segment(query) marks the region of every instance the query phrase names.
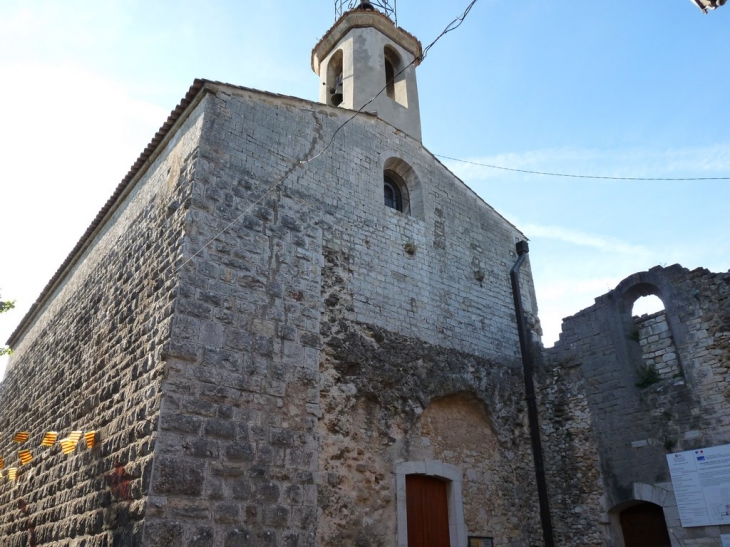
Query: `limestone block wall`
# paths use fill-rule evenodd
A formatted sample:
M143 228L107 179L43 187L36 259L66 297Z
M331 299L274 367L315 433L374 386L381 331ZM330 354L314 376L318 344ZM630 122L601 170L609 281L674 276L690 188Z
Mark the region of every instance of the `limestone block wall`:
M322 150L348 113L302 101L220 85L205 100L205 120L183 252L190 260L183 270L173 326L147 517L149 545L198 544L354 545L393 546L397 545L396 472L397 462L428 459L456 465L463 471L464 515L469 532L495 535L503 545L522 546L541 544L532 459L526 425L518 341L508 275L520 233L472 193L416 142L374 117L360 115L345 126L332 146L312 163L298 163ZM407 164L412 216L383 206L383 169L393 157ZM479 428L478 436L458 442L439 433L443 415L460 417ZM529 267L524 269L525 308L536 314Z
M560 342L546 351L542 391L543 423L561 424L560 414L550 400L556 384L551 378L569 375L575 378L561 390L570 416L582 411L582 420L590 422L591 434L584 437L577 448L582 456L573 458L575 466L593 458L593 467L601 473L588 474L572 488L570 504L557 499L562 486L557 475L552 476L551 491L554 500L555 520L575 523L578 519L568 510L572 500L599 499L602 513L596 510L594 500L586 526L604 530L606 545L622 545L620 526L616 523L620 509L632 501L653 499L653 494L636 498L637 485L658 489L671 537L687 546L713 544L721 530L716 527L684 529L680 526L665 456L669 453L730 443L727 370L730 359L730 273L714 273L701 269L690 271L676 265L666 268L659 267L630 276L609 293L598 298L594 305L564 320ZM661 370L659 381L648 382L643 372L650 346L662 338L649 338L670 331L676 359L676 369ZM666 312L639 323L639 337L635 332L636 324L630 313L634 301L645 294L655 294L663 300ZM545 438L546 454L559 449L571 427L567 424L549 432Z
M569 360L539 372L536 382L538 392L543 453L548 484L549 500L556 545L567 546L605 546L605 539L602 524L605 520L605 510L603 501L602 480L596 436L592 422L592 414L586 391L586 385L577 361Z
M92 240L78 263L48 299L35 320L13 338L14 353L0 391L0 448L6 467L19 466L18 480L0 483L0 544L9 547L32 546L76 546L95 547L140 545L147 505L161 395L165 353L178 285L174 267L181 251L180 246L202 120L201 112L194 112L161 155L149 167L100 233ZM45 431L57 431L61 439L73 430L98 431L99 445L85 450L83 441L73 454L63 455L59 445L41 449L40 443ZM32 449L33 461L20 467L17 452L22 448ZM30 431L30 439L21 446L10 442L16 431ZM62 216L73 212L65 211L53 222L62 222Z
M681 375L674 343L665 312L661 311L652 314L634 318L635 332L639 342L644 365L655 370L660 378L665 379L675 378Z

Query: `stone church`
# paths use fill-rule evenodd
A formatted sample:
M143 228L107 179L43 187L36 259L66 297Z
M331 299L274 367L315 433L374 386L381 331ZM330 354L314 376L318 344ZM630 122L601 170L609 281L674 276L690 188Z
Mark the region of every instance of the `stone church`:
M423 51L420 42L367 3L342 15L313 48L312 68L319 77L319 103L207 80L196 80L67 258L8 341L15 351L0 390L0 427L5 465L18 475L0 485L0 536L7 547L50 546L510 547L608 545L632 547L621 531L620 512L652 496L654 490L635 495L634 484L669 485L666 470L649 473L664 454L645 430L660 427L686 450L696 437L677 437L681 423L706 432L716 426L698 422L692 381L679 385L699 348L690 332L726 328L722 321L709 324L683 295L705 287L710 272L692 277L683 269L660 272L620 290L623 308L608 294L602 306L567 319L563 337L553 350L540 351L536 300L527 258L516 276L522 296L514 300L510 272L518 260L516 245L527 238L444 167L421 143L416 67ZM625 360L645 358L618 333L631 320L629 299L648 286L676 293L674 343L684 365L669 370L656 386L674 385L656 396L634 387ZM615 423L633 427L648 405L665 408L632 429L652 448L636 465ZM526 395L523 354L533 354L543 448L528 415L534 396ZM65 453L58 444L40 445L48 430L66 438L71 431L94 432L97 440ZM595 382L605 372L624 403L606 409L605 389ZM715 277L725 300L708 297L718 318L729 308L727 278ZM727 420L723 400L712 399L718 420ZM726 338L715 368L728 366ZM730 442L724 429L702 441ZM18 449L31 449L33 461L19 463ZM22 444L12 443L14 433L30 433ZM527 327L521 352L519 322ZM704 383L724 397L720 383ZM657 398L676 397L677 408ZM701 538L719 539L713 527ZM619 325L610 333L601 322Z

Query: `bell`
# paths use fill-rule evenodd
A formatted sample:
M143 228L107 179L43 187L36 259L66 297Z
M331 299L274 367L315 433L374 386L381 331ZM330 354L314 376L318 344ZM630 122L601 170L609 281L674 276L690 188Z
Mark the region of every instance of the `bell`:
M374 11L374 8L372 4L366 0L361 0L361 2L357 9L361 9L364 10Z
M341 83L331 90L332 95L331 99L331 103L335 106L339 106L343 101L343 89Z

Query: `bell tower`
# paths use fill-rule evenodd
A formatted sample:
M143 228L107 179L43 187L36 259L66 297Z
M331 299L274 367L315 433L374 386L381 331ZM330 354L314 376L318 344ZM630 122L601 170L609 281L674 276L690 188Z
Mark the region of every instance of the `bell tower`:
M320 79L319 102L332 106L358 110L374 97L378 95L365 109L417 140L421 141L421 128L415 67L420 63L422 47L417 38L395 25L389 16L394 16L394 11L389 9L387 0L373 3L362 0L358 6L341 15L314 48L312 54L312 68Z

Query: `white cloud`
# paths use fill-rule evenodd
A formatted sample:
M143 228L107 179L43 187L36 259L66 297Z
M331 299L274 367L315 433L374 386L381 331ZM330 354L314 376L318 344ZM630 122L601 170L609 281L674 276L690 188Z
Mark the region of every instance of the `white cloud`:
M726 176L730 169L730 143L722 143L712 146L659 149L645 148L637 148L606 150L572 148L545 149L462 159L477 163L524 170L570 174L615 177L701 177ZM524 174L443 159L444 163L459 177L472 181L524 176Z
M120 85L88 70L71 64L0 65L6 84L0 88L0 203L4 212L0 216L0 251L3 263L0 269L0 290L4 298L17 300L17 309L0 316L0 345L2 345L97 213L168 115L167 109L132 98Z
M616 238L586 233L576 230L563 228L556 226L548 226L528 223L520 226L524 233L531 238L544 238L553 239L572 244L589 247L603 251L625 254L642 255L646 256L649 252L647 248L643 246L622 241Z

